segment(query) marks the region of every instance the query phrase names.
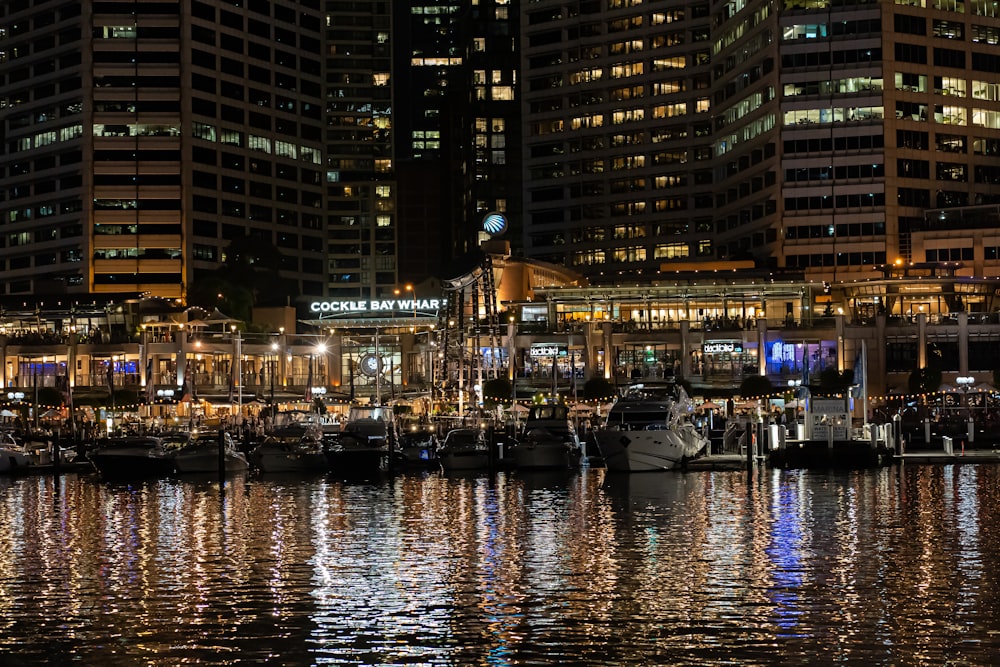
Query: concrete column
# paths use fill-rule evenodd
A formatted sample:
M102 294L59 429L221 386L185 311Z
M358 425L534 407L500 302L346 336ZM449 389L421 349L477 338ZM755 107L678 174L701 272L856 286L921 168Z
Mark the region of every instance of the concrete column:
M845 361L846 349L844 335L845 328L844 323L844 315L838 314L834 317L835 327L835 333L837 344L837 354L838 372L842 372L846 370ZM860 349L860 342L857 342L857 348Z
M176 383L178 387L183 387L187 376L187 367L186 358L189 347L188 334L188 329L182 326L175 331L175 363L177 371L176 376ZM194 385L194 378L191 378L191 384Z
M332 386L343 387L344 382L343 375L343 334L333 334L329 340L329 352L328 381Z
M597 328L594 323L588 321L584 325L584 350L583 354L584 372L584 383L594 377L595 371L595 366L591 361L596 358L596 349L600 346L595 339L598 333Z
M680 322L681 369L681 376L688 379L691 375L690 336L690 320L686 319Z
M969 373L969 337L968 312L960 312L957 314L958 326L959 371L959 376L967 376Z
M761 375L766 375L766 355L767 333L767 324L766 317L756 319L757 327L757 351L758 373Z
M611 321L604 321L602 324L602 343L604 351L604 375L605 379L612 380L614 377L614 366L615 362L614 355L614 351L612 347L613 337L613 325Z
M926 313L918 313L917 317L918 337L918 368L923 369L927 367L927 318Z

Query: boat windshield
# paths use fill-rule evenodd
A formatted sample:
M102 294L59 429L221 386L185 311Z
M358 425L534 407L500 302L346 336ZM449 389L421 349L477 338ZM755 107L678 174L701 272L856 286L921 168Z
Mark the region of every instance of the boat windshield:
M567 406L561 405L541 405L539 406L533 406L528 417L528 421L543 420L565 420L569 419Z
M467 431L453 431L448 434L446 438L446 444L450 446L476 444L479 442L479 432L472 430Z
M643 411L611 412L608 417L608 425L619 424L642 425L654 423L665 423L668 412L663 410L657 411Z

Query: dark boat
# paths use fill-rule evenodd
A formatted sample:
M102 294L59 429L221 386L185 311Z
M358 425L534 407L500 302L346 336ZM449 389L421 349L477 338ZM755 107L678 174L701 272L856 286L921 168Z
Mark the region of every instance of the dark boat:
M253 467L263 473L324 473L328 471L329 466L323 443L320 425L305 426L301 429L280 429L275 431L250 452L249 458Z
M490 454L483 430L472 428L458 428L448 432L438 451L438 459L443 470L447 472L454 471L473 471L488 470L490 466Z
M173 453L164 448L162 439L151 436L127 436L102 439L86 456L102 476L118 478L138 478L169 475L173 473L175 469Z
M323 436L326 443L326 454L331 473L348 477L364 477L376 475L385 469L389 453L390 435L392 424L390 419L391 408L384 406L355 406L350 409L347 420L339 434Z
M561 404L532 405L529 412L523 429L511 451L516 469L564 469L577 468L581 465L582 455L582 447L571 419L568 407Z

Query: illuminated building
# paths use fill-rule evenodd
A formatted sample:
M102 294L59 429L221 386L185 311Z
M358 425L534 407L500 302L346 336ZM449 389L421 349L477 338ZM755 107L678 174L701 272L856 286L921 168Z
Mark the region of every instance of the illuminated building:
M526 254L577 269L596 282L667 279L673 263L698 258L755 259L760 266L797 271L819 281L878 277L878 265L895 262L963 261L968 275L997 275L997 236L968 234L957 216L940 222L926 211L1000 203L1000 97L994 74L999 68L1000 18L993 2L786 0L780 3L723 0L689 4L541 0L524 6L525 84Z
M256 0L241 4L216 2L32 2L17 0L0 5L0 120L5 143L0 163L4 192L0 206L5 240L0 251L5 294L146 292L163 297L184 298L192 281L219 266L228 243L249 234L283 250L284 272L303 294L323 295L326 249L323 186L321 18L318 0L291 3Z

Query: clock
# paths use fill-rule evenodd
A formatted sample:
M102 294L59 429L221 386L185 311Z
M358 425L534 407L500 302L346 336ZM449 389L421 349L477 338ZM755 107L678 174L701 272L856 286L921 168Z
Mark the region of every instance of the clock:
M371 354L366 354L361 359L359 363L359 369L361 373L369 377L373 377L377 375L381 372L382 363L378 356Z

